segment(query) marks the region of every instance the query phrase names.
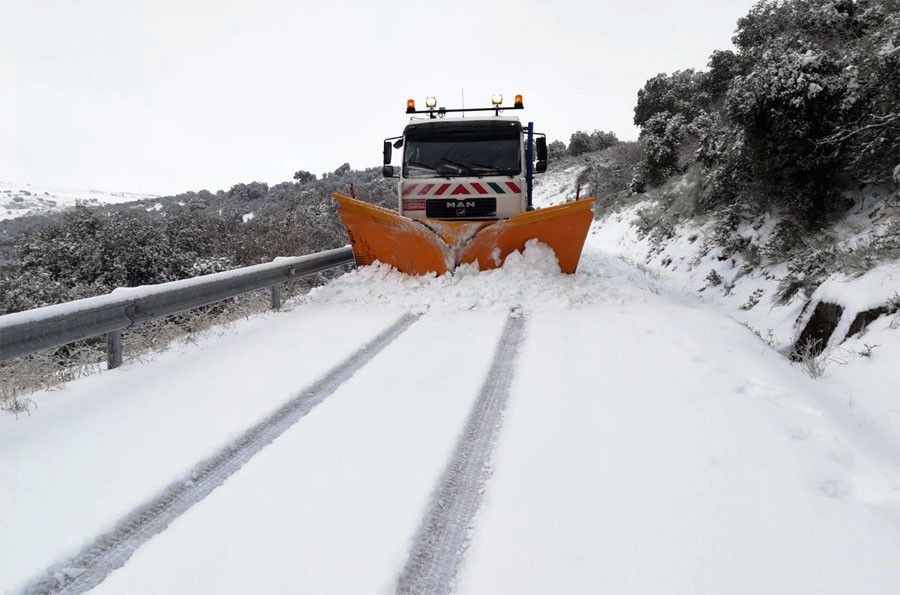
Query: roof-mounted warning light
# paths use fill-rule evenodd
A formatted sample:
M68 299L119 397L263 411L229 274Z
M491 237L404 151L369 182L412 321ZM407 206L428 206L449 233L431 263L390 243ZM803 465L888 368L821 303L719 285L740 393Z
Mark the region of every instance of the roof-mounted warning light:
M437 102L436 97L432 96L426 97L425 102L426 110L416 110L415 99L408 99L406 113L409 114L426 114L431 118L442 118L449 113L479 112L486 111L492 111L499 117L501 110L514 109L524 109L523 95L519 94L515 95L514 106L503 106L503 95L500 93L494 93L491 97L491 107L450 109L443 107L437 107Z

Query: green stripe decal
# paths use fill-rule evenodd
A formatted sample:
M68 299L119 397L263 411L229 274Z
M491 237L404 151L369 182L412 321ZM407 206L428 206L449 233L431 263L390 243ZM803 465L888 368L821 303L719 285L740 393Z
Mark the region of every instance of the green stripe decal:
M504 194L505 192L499 184L492 182L488 182L488 185L496 192L500 194Z

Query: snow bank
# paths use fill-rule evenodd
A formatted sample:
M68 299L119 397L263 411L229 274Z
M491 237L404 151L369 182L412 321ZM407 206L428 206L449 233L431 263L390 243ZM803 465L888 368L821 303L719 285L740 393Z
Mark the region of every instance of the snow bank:
M815 308L803 308L808 301L799 293L787 305L774 302L780 280L789 272L785 263L752 268L741 255L722 259L721 248L705 244L711 228L697 223L680 224L673 238L659 247L653 247L648 238L640 238L632 223L638 210L652 203L644 202L607 215L592 225L582 258L583 270L597 254L635 265L648 272L658 284L657 292L671 298L677 294L689 302L718 310L755 332L771 347L783 353L789 351ZM844 313L821 359L826 369L824 377L817 380L821 387L832 387L844 406L844 413L868 433L896 460L900 462L900 417L897 406L897 396L900 392L900 372L895 363L900 357L900 315L884 316L871 323L862 334L844 339L857 313L884 304L900 291L900 261L881 264L859 277L835 275L826 280L812 295L812 299L832 302L844 306ZM835 226L834 233L844 247L861 244L874 234L883 233L885 224L870 216L877 202L870 196L866 201L870 208L848 215L843 223ZM760 244L765 243L775 229L776 217L770 217L754 226L742 226L738 232ZM713 286L707 277L714 270L722 282Z
M577 180L579 176L587 167L584 163L577 163L559 171L555 171L543 176L537 176L533 197L533 204L537 207L546 207L566 202L575 199L577 192Z
M817 288L812 297L812 301L824 301L841 305L847 310L855 313L882 306L890 300L900 294L900 263L896 262L882 264L857 277L849 277L845 275L834 275L828 279Z
M524 251L511 253L499 269L479 272L476 265L462 265L453 272L443 275L409 276L381 263L359 268L324 286L311 291L300 303L342 304L354 308L370 308L374 306L398 307L418 311L507 310L512 307L522 307L529 310L548 310L577 308L593 304L623 303L623 284L611 282L612 272L600 266L571 275L561 273L556 256L552 249L536 240L530 240Z
M789 274L788 263L763 259L763 263L749 260L741 253L727 254L711 239L715 233L712 224L687 220L678 224L672 237L655 246L648 236L640 237L634 224L641 209L656 207L654 201L645 201L608 214L593 224L584 251L599 250L650 271L659 277L662 285L685 294L694 294L695 301L716 307L754 330L779 351L788 352L812 314L813 308L804 308L808 301L803 292L797 292L788 303L782 304L777 301L780 284ZM857 313L881 306L900 293L900 261L892 261L877 266L860 276L834 274L823 282L810 297L813 304L822 301L838 304L844 308L844 320L829 348L837 347L845 337L846 332ZM872 239L889 233L889 218L878 216L882 195L870 189L860 195L866 208L847 214L843 221L833 224L829 229L833 249L848 251L866 246ZM738 229L739 235L759 246L764 246L771 240L781 219L778 215L769 215L751 223L743 222Z
M852 276L839 273L831 276L816 289L810 298L809 305L797 321L797 328L803 329L809 324L819 303L836 304L842 308L841 316L826 345L826 352L831 352L841 347L850 333L854 322L860 314L866 311L881 308L900 298L900 262L890 262L878 265L861 276Z

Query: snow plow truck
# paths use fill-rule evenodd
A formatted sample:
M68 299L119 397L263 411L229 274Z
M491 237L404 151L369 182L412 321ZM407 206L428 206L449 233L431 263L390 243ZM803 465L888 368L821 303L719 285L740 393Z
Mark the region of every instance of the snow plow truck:
M532 207L533 177L547 170L546 136L534 132L533 123L523 125L518 118L502 115L502 111L524 109L523 97L517 94L512 107L502 105L503 99L498 93L491 98L492 107L449 109L438 107L434 97L426 98L426 110L417 110L413 99L408 100L406 113L412 115L401 136L385 139L383 147L383 176L398 179L398 213L334 192L340 215L348 233L357 265L368 265L378 260L410 275L443 274L464 263L476 263L480 271L500 267L509 253L523 250L528 240L535 239L554 249L563 273L575 273L592 217L593 197L539 209ZM402 150L399 167L392 165L394 148Z

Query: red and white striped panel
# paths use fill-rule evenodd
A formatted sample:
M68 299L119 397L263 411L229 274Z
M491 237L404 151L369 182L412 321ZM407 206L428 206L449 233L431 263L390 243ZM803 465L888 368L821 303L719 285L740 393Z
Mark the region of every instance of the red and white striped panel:
M477 196L495 196L513 194L521 194L522 190L518 184L512 181L492 182L480 182L458 181L456 182L412 182L404 183L402 193L403 198L423 197L427 198L464 195Z

